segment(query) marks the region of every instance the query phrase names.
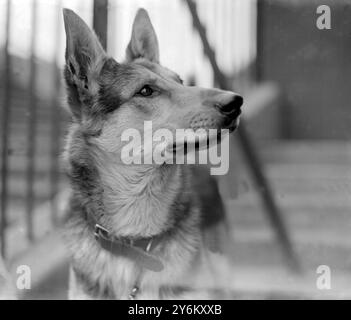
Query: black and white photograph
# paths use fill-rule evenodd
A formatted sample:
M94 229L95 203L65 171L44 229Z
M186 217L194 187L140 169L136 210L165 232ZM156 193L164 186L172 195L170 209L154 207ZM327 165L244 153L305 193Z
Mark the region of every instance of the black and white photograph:
M0 300L129 300L126 315L159 317L169 314L223 314L221 300L350 300L351 294L351 0L0 0ZM139 300L169 300L172 307L148 307Z

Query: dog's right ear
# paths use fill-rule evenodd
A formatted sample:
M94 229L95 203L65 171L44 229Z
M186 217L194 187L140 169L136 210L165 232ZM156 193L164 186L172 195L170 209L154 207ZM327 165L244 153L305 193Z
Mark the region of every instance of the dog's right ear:
M135 59L140 58L144 58L155 63L159 63L159 50L157 37L149 16L145 9L141 8L137 12L133 25L132 30L132 35L126 51L126 60L129 62Z
M66 64L64 74L68 86L69 104L75 120L81 120L84 109L89 110L89 103L92 99L93 95L97 93L98 88L97 83L97 78L106 59L106 54L95 34L80 17L71 10L67 9L63 9L63 13L66 36Z

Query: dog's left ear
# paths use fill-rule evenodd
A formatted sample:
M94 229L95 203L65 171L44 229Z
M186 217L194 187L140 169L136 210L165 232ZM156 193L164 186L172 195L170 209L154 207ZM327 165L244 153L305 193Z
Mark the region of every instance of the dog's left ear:
M82 115L90 110L92 97L96 94L98 89L97 80L103 64L107 57L105 52L100 43L96 35L80 17L71 10L65 8L63 12L66 35L66 55L65 53L66 63L64 73L68 91L68 100L74 119L78 121L82 119Z
M126 51L126 58L129 62L135 59L140 58L144 58L155 63L159 63L159 53L158 42L156 34L152 25L150 19L146 10L141 8L137 13L133 25L132 32L132 36Z
M67 9L63 9L63 13L66 35L66 62L71 68L72 73L77 74L80 76L88 76L94 67L106 57L106 54L95 34L80 17L71 10Z

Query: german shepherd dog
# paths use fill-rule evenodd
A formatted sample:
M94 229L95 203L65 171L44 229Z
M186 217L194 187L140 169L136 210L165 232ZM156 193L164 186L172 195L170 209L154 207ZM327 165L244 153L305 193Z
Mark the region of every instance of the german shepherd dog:
M94 32L71 10L63 9L67 42L64 73L67 88L68 102L73 120L68 134L64 157L64 163L72 188L65 231L65 237L71 256L71 264L69 297L73 299L204 299L211 298L219 282L217 275L224 276L225 257L218 253L228 244L224 209L215 180L204 167L179 164L126 164L121 161L122 132L130 128L143 130L144 121L152 121L154 128L181 129L228 129L232 131L237 127L243 98L233 92L185 86L178 75L159 64L158 41L147 12L143 9L138 10L133 26L131 39L126 51L125 62L117 62L106 54Z

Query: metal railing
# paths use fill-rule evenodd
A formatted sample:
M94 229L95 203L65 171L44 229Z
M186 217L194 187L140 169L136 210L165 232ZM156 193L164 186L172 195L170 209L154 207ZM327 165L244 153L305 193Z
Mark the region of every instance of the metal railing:
M57 53L47 65L49 69L44 75L36 51L38 44L38 8L38 0L32 0L31 5L30 16L31 16L29 52L29 57L20 58L11 51L11 43L21 40L13 37L12 28L23 23L14 13L14 5L11 0L7 0L5 22L6 28L4 48L0 48L4 54L1 65L3 66L1 96L1 153L0 238L1 254L6 257L13 256L7 240L9 230L13 227L21 225L21 234L18 238L18 242L26 242L28 246L35 241L37 236L34 213L37 205L45 201L51 201L51 210L47 214L51 215L52 224L57 225L57 208L55 197L58 192L61 178L58 160L59 159L62 117L59 94L61 85L61 75ZM41 82L50 81L54 88L51 96L43 98L39 96L38 81L40 77L46 78ZM56 19L56 30L53 35L59 42L62 19ZM56 0L57 12L61 11L61 2ZM19 75L15 64L20 64L22 68Z

